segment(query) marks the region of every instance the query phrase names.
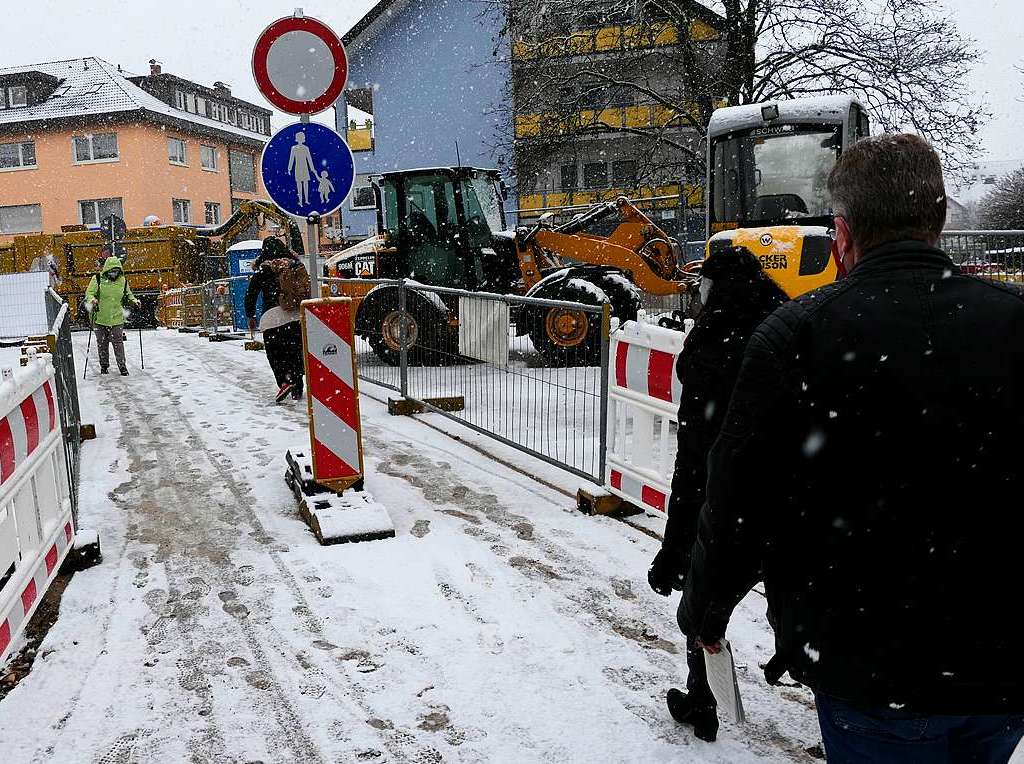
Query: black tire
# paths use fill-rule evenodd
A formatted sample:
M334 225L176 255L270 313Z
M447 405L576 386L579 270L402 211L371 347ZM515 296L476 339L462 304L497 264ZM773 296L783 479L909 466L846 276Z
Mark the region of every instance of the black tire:
M639 290L623 273L616 271L603 271L591 275L587 274L584 278L599 287L607 296L611 305L612 316L619 319L620 326L627 321L635 321L642 306L642 302Z
M403 324L408 345L407 362L411 366L448 365L458 362L458 342L448 325L448 315L428 298L411 290L406 291L407 310L404 314L399 310L398 289L386 289L371 293L361 304L357 319L357 334L363 336L379 359L389 366L399 366L401 362Z
M573 311L563 308L533 308L528 313L530 339L536 349L545 359L549 365L558 367L597 366L601 362L602 320L600 312ZM570 278L541 288L532 297L579 303L583 305L598 306L604 303L603 289L583 279Z

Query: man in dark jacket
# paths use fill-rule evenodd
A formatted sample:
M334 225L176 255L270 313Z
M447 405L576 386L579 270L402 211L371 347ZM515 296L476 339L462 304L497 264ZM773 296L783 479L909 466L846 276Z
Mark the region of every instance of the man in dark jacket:
M763 271L757 258L745 248L735 246L709 256L701 270L701 296L703 307L678 359L676 372L681 382L677 452L663 545L647 573L652 590L667 597L674 590L680 590L690 562L690 551L696 537L698 517L705 497L707 455L719 433L748 340L758 325L789 298ZM693 726L696 737L711 742L717 738L718 723L715 701L707 682L703 651L694 638L687 639L687 693L671 688L667 697L669 710L676 720Z
M850 276L781 307L752 336L720 436L710 454L707 495L679 612L680 627L714 651L737 602L763 574L779 652L793 677L813 688L829 762L1006 762L1024 731L1024 672L1015 607L1005 588L1016 579L1024 516L1016 510L1024 489L1019 446L1024 414L1024 300L1016 288L963 275L936 245L945 220L946 202L940 159L922 139L904 134L865 139L844 152L828 180L836 216L837 249Z

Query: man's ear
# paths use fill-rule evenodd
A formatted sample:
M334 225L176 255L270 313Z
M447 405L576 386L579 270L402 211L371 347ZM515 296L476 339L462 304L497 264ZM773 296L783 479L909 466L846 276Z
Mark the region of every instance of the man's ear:
M836 243L838 252L841 260L847 272L851 271L861 257L854 240L852 232L846 219L840 216L835 217L836 235Z

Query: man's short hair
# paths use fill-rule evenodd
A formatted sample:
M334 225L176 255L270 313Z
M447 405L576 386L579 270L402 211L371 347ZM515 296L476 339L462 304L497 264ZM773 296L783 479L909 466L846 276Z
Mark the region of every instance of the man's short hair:
M936 244L945 225L947 210L947 203L941 162L938 155L923 138L911 134L886 134L862 139L843 152L830 174L828 184L835 212L847 221L855 244L863 252L889 242L910 239Z

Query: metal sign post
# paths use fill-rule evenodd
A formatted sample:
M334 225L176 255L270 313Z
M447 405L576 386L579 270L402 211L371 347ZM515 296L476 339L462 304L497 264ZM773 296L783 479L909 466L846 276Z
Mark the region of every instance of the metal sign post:
M309 271L311 290L310 294L312 299L317 299L321 296L319 293L319 276L318 267L320 224L320 216L314 213L307 218L308 255Z

